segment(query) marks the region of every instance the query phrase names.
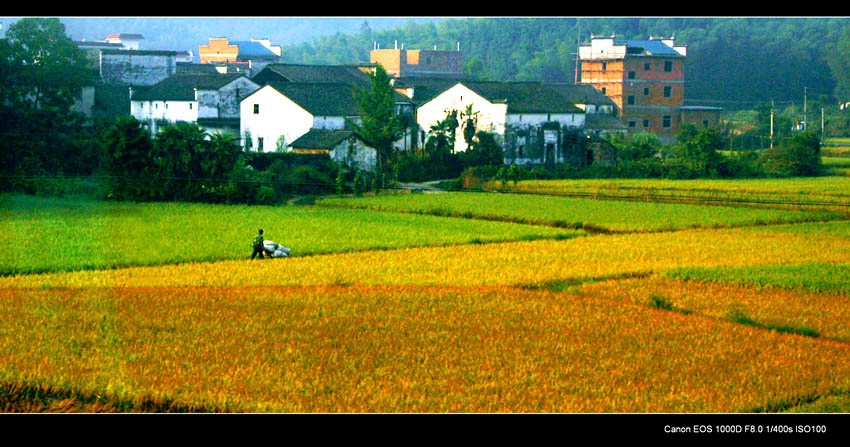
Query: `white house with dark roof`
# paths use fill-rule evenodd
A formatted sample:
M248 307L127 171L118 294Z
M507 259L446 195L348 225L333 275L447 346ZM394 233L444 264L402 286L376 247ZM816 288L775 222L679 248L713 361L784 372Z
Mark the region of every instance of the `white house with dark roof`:
M240 126L243 146L255 151L272 152L281 149L288 150L290 144L312 129L346 130L348 121L359 122L361 114L357 100L357 91L360 86L352 82L294 82L279 81L268 83L241 101ZM396 94L397 113L413 113L413 105L409 98ZM409 138L402 138L394 145L400 149L409 149L405 145L410 143Z
M285 148L291 143L312 129L345 129L347 120L359 120L359 110L355 97L355 91L351 85L330 83L290 83L284 82L265 85L242 100L240 110L240 131L243 141L243 146L259 152L274 152L278 147Z
M289 146L291 152L310 154L326 154L334 161L352 168L368 171L375 171L377 163L377 151L366 143L356 132L349 130L325 129L310 129L309 131L294 141Z
M192 122L209 132L226 132L237 135L239 131L240 100L255 91L260 87L242 74L231 75L192 73L178 73L150 87L131 89L131 114L140 121L147 124L155 134L162 126L181 122Z
M445 119L450 111L457 111L459 124L456 134L454 151L465 151L468 145L463 136L463 125L469 117L462 115L470 107L476 130L494 133L503 145L505 162L520 164L552 164L585 159L587 154L573 154L578 144L578 137L585 124L585 112L554 89L548 88L544 84L535 82L509 82L461 81L420 105L417 111L417 121L423 133L428 133L433 125Z

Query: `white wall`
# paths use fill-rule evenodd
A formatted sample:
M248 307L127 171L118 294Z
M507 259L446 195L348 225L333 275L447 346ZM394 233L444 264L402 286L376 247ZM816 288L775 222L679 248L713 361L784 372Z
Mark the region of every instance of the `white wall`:
M353 141L345 141L341 143L329 153L330 158L335 161L346 165L350 167L364 170L374 172L377 165L377 152L374 148L366 147L358 138Z
M152 132L156 133L160 126L154 121L159 120L165 120L172 124L180 121L193 122L197 122L198 116L198 101L131 101L131 102L131 115L140 121L149 125Z
M250 135L252 150L258 151L258 138L263 138L263 152L272 152L276 150L276 143L281 135L285 136L287 144L292 142L305 133L313 126L313 116L308 112L270 86L264 86L241 101L240 110L240 132L243 146L247 143L244 139L247 131ZM254 113L254 105L259 105L259 113Z
M524 126L536 126L548 122L557 122L564 126L575 128L584 127L585 121L585 117L584 113L553 113L551 114L510 114L506 116L506 124L513 127Z
M461 84L457 84L421 106L417 112L417 123L422 130L429 134L431 126L446 118L447 111L454 109L460 113L465 111L467 106L472 103L473 112L478 112L476 129L494 133L504 136L507 108L507 104L494 104L479 95ZM459 116L460 125L457 131L455 148L456 152L466 150L467 146L463 136L463 119Z

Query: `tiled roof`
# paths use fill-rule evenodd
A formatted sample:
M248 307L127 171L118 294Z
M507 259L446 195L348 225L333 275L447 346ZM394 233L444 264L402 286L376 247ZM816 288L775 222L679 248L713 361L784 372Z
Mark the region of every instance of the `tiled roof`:
M356 116L360 114L359 108L356 97L356 89L350 84L326 83L278 82L269 84L273 88L315 116Z
M496 103L507 103L507 113L585 113L580 109L553 89L547 88L544 84L536 82L498 82L481 81L477 82L463 82L462 84L491 102Z
M143 39L143 36L141 34L131 33L113 33L115 34L110 34L105 38L110 39L118 38L121 39Z
M418 77L402 77L395 80L394 88L413 88L413 96L412 101L417 104L424 104L448 89L460 82L467 82L463 80L444 78Z
M215 65L209 64L204 64L184 62L176 62L176 73L197 73L220 74L216 69Z
M277 57L277 55L269 49L258 42L250 41L233 41L229 44L238 46L238 56L264 56Z
M413 87L414 91L413 102L421 105L431 100L459 83L480 95L492 103L508 103L508 113L584 113L581 109L575 106L579 97L584 98L583 93L599 102L606 103L611 101L606 98L596 98L592 92L584 92L582 88L574 89L557 85L553 86L536 82L509 82L464 80L441 78L414 78L399 78L394 87L401 88Z
M265 84L273 88L315 116L360 116L360 111L357 96L358 89L364 89L360 86L344 83L314 82L286 82L280 81ZM396 103L409 103L410 99L403 95L393 92Z
M244 74L224 74L178 73L163 80L158 83L148 87L134 89L133 98L134 101L151 101L158 100L181 101L193 101L195 98L194 89L211 90L219 88Z
M365 87L370 84L369 75L354 66L338 65L276 64L268 64L253 79L260 84L280 82L333 83L340 83L353 84Z
M74 44L80 47L93 47L118 49L123 48L123 45L119 43L115 43L92 41L74 41Z
M585 128L591 130L609 130L626 129L625 124L615 116L607 114L586 114L585 119Z
M290 144L290 147L297 149L324 149L331 150L339 144L349 138L357 135L354 131L348 130L312 129Z
M624 40L630 54L635 54L630 51L640 49L642 54L647 55L681 56L683 56L672 48L659 40Z
M134 55L148 55L171 56L175 56L179 53L177 51L165 50L138 50L116 49L101 49L102 54Z
M610 106L615 106L615 103L608 97L590 85L584 84L575 84L560 83L556 84L546 84L546 86L556 91L568 100L574 104L591 104L599 106L607 105Z

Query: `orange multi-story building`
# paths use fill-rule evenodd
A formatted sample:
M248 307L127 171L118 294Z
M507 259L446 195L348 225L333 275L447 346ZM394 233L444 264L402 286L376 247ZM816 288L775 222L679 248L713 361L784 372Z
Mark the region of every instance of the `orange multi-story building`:
M202 64L211 64L223 67L231 67L244 68L258 73L266 64L279 62L281 54L281 46L271 45L270 39L257 39L253 38L249 41L239 41L229 42L228 38L209 37L209 45L199 45L199 55Z
M684 64L686 56L686 47L674 45L673 39L627 40L593 37L590 43L579 45L579 60L581 67L581 84L589 84L610 98L618 107L618 115L630 132L652 132L668 142L678 133L683 117L682 108L684 104Z
M370 64L380 64L389 75L395 77L435 77L458 78L462 76L463 72L461 61L462 56L460 51L422 50L417 49L407 50L403 48L383 49L374 48L370 54Z

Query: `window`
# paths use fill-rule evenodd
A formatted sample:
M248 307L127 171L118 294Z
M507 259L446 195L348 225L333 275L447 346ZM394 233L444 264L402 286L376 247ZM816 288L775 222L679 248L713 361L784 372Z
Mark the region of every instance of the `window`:
M627 99L627 104L630 105L634 105L635 103L635 97L633 96L628 96Z
M648 128L649 126L649 120L645 120L647 119L643 120L643 126L644 128Z
M193 108L193 104L191 103L189 103L189 109L192 110Z
M672 72L672 61L665 61L664 64L664 71L667 72Z
M664 115L663 118L663 127L666 128L670 128L671 126L671 116L669 115Z
M647 71L651 71L651 63L645 63L644 66L644 70Z
M636 122L634 121L629 121L628 126L630 128L635 128L636 126Z
M259 104L254 104L253 107L253 113L255 114L259 114Z
M604 72L607 68L607 64L608 63L604 62L602 64L602 69Z
M606 94L606 87L602 87L601 92L604 94Z
M643 92L644 96L649 96L650 92L650 90L647 86L646 88L644 88Z
M707 127L709 126L709 120L703 120L703 125Z
M518 148L518 155L520 158L523 157L523 150L524 146L523 145L519 145Z
M672 87L670 86L665 86L664 89L664 96L665 98L669 98L672 97Z
M636 75L635 71L629 71L628 74L628 79L635 79Z
M262 137L258 137L258 143L257 148L259 152L263 152L263 139Z

